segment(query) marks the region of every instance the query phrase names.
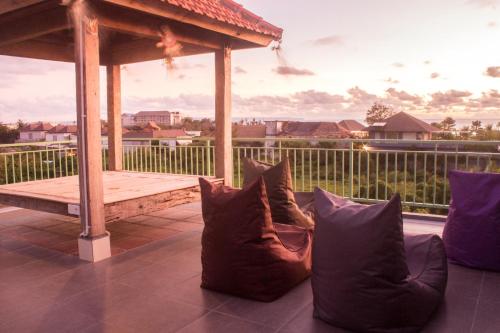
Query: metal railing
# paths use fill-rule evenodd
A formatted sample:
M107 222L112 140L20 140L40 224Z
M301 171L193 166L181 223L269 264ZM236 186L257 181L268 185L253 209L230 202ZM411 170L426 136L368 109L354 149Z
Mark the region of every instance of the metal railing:
M265 139L234 139L233 144L234 177L233 184L240 188L243 184L242 159L246 157L274 164L288 157L295 191L310 191L317 186L334 193L361 202L376 202L386 200L395 192L399 192L405 206L411 210L430 209L437 211L448 208L450 198L448 176L448 170L458 170L500 172L500 142L470 141L408 141L386 140L319 140L308 138L269 138ZM175 145L175 139L150 140L138 139L125 141L122 154L124 170L135 172L153 172L207 176L214 175L214 153L213 138L197 138L185 141L186 145ZM75 142L54 142L48 143L0 145L0 184L6 184L74 175L78 174L78 167ZM102 154L104 171L108 169L108 158L107 143L103 142Z

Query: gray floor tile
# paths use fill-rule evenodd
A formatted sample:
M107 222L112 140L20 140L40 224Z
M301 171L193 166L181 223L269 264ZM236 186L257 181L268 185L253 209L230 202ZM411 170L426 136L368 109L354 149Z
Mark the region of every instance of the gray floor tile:
M313 317L313 304L311 303L305 307L298 312L294 318L279 330L280 333L331 333L345 333L350 331L339 328L330 325L320 320Z
M7 323L1 327L0 323L0 331L5 332L77 332L84 329L93 323L91 318L80 312L58 304L53 304L45 307L36 309L36 311L28 312L21 319Z
M254 333L255 332L274 332L274 329L255 323L250 322L219 313L211 312L185 327L178 332L185 333L222 332Z
M484 272L484 276L481 290L480 295L480 301L493 302L500 302L500 273L490 272Z
M253 301L234 297L229 301L218 307L215 311L223 313L250 321L260 323L271 328L278 329L292 319L303 307L312 302L312 294L310 284L310 280L307 280L274 302L268 303Z
M207 310L202 308L171 300L161 295L147 293L149 294L140 297L132 302L121 302L120 306L114 307L105 322L121 332L174 332L186 326L206 314Z
M500 316L499 312L500 308L500 300L492 301L481 301L481 299L478 303L474 320L471 332L476 333L498 333L500 330Z
M200 287L201 281L201 275L197 275L183 282L178 284L172 288L167 289L165 292L165 296L178 301L194 305L200 306L207 309L213 309L230 300L230 296L216 292L204 289Z

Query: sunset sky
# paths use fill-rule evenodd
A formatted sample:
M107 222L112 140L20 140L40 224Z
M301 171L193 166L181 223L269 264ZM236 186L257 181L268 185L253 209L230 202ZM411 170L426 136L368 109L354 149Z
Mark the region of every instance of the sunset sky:
M449 116L464 120L481 119L485 122L500 122L500 0L375 0L239 0L245 7L284 29L282 58L268 48L233 52L233 117L244 117L317 120L363 119L367 108L376 100L391 105L397 110L405 110L423 119L436 120ZM160 60L123 67L123 112L135 113L141 110L174 110L193 117L213 117L214 74L213 54L175 59L176 69L169 73ZM75 119L74 65L0 56L0 122L13 122L17 120L71 121ZM102 114L105 119L105 76L101 74L102 90Z

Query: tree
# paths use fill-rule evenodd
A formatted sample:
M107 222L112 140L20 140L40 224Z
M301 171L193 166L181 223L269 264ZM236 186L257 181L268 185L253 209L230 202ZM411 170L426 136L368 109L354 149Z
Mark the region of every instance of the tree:
M430 125L438 129L440 129L444 130L442 123L443 122L432 122Z
M17 129L11 129L8 127L0 123L0 143L8 144L9 143L14 143L16 139L17 139L19 134L19 130Z
M367 112L366 117L366 122L370 125L371 125L377 122L382 122L394 114L394 112L392 108L381 103L375 102Z
M25 126L26 126L26 124L23 120L19 119L17 122L17 129L19 130Z
M479 120L474 120L476 121L472 121L471 126L471 130L476 132L479 131L482 127L481 128L482 122Z
M451 117L447 117L440 123L441 127L440 128L446 131L450 131L450 130L454 129L455 125L456 125L456 121L452 118Z

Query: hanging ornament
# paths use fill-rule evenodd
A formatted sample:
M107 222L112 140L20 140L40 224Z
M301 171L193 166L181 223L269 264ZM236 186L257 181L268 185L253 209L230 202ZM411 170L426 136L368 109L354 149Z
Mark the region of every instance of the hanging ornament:
M173 62L175 57L181 55L182 45L178 41L176 37L169 27L164 25L160 28L160 32L158 34L161 39L161 41L156 44L156 47L162 48L164 56L165 56L164 61L167 66L167 69L171 70L175 68Z

